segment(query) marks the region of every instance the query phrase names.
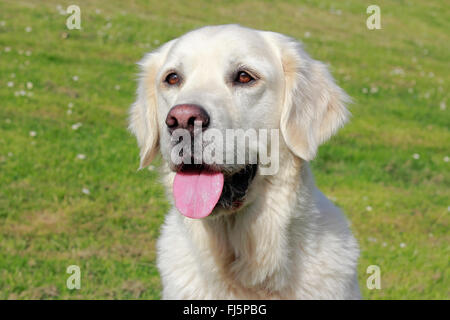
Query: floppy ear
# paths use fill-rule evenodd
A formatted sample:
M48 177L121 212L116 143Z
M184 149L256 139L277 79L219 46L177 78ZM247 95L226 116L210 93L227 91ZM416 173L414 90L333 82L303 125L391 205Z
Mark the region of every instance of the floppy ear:
M137 99L130 108L129 125L129 130L136 136L140 152L140 170L149 165L159 150L159 133L157 117L156 82L157 72L174 41L174 39L153 52L147 54L138 64L141 70L138 82L137 95Z
M278 43L280 47L280 55L285 77L285 97L281 112L280 128L284 139L290 150L297 156L308 161L313 159L317 151L318 146L330 138L338 129L344 125L350 115L345 106L351 100L341 88L336 85L333 78L324 64L309 57L298 42L285 36L278 35Z

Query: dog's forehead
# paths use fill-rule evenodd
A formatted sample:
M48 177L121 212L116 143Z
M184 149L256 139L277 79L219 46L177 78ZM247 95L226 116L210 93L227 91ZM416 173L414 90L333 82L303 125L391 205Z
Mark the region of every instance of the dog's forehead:
M259 57L265 59L271 57L270 48L260 33L260 31L232 25L227 26L222 26L206 27L192 31L180 37L173 46L168 56L168 60L173 60L184 61L195 60L204 62L213 60L217 63L228 63L236 61L240 61L245 62L246 57L250 57L254 60Z

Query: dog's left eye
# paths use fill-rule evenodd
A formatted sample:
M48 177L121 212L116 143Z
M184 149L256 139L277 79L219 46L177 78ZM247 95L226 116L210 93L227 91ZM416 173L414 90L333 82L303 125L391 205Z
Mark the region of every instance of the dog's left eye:
M180 79L177 73L171 73L165 78L165 82L169 84L170 85L174 85L179 83Z
M237 83L245 84L251 82L255 80L253 77L246 72L244 71L239 71L236 76L235 81Z

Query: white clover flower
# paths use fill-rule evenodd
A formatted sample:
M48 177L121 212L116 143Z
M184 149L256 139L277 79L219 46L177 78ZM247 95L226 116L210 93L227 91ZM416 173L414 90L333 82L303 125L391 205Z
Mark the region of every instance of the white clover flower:
M115 87L115 90L120 90L120 85L115 85L114 89Z
M447 156L446 156L443 158L444 162L449 162L450 160L450 158Z
M308 31L307 30L304 34L305 39L306 38L310 38L311 37L311 33Z
M362 91L365 95L366 94L368 93L368 89L367 88L363 88Z
M370 92L373 93L377 93L378 92L378 88L376 87L371 87Z
M77 159L82 160L86 159L86 155L82 154L78 154L76 157Z
M74 130L78 130L82 125L83 124L79 122L74 124L70 127Z
M66 10L61 6L63 5L57 5L56 8L60 15L65 15L67 14Z
M412 157L417 160L418 159L420 158L420 155L416 153L414 153Z
M402 242L401 244L400 242L400 247L403 248L407 247L406 246L406 244Z
M445 101L442 101L440 104L440 108L441 110L445 110L446 109L446 105Z
M90 190L87 188L82 188L82 193L88 195L90 194Z
M25 28L25 31L28 33L32 31L32 27L29 27L29 26Z
M33 88L33 84L31 82L27 82L26 86L27 88L27 89L31 90Z
M72 77L73 81L78 81L79 79L80 78L76 75Z
M11 50L11 48L9 47L5 47L4 50L6 52L10 52Z
M73 108L74 104L71 102L68 103L68 108Z
M14 86L14 82L10 81L8 82L7 83L8 88L9 87L13 87Z
M404 75L405 73L403 69L399 67L395 67L397 68L392 69L391 74L394 75Z
M70 115L72 114L72 110L70 108L68 111L67 109L67 114Z
M365 210L369 212L373 210L374 209L370 206L367 206L366 208L367 209Z
M31 137L35 137L37 135L36 131L30 131L29 134Z

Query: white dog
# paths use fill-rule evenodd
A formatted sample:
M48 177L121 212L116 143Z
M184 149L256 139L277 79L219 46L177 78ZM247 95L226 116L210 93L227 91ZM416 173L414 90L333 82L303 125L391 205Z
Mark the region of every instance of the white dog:
M169 199L174 205L166 217L157 246L157 262L163 285L162 297L166 299L359 299L360 295L357 277L358 246L342 213L316 187L307 162L315 157L319 145L331 137L346 121L349 115L345 105L350 99L335 83L324 64L310 58L295 40L277 33L254 30L235 25L204 27L173 40L145 56L141 63L142 72L135 101L130 112L130 129L136 136L140 149L141 167L147 166L159 151L163 158L162 175ZM170 152L177 143L170 135L177 129L185 129L194 136L193 123L201 125L202 131L233 129L279 129L281 133L277 152L280 165L276 175L262 175L258 164L220 164L175 164ZM223 152L234 152L226 148Z

